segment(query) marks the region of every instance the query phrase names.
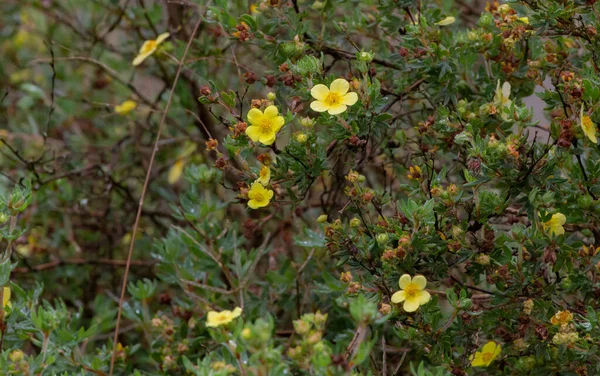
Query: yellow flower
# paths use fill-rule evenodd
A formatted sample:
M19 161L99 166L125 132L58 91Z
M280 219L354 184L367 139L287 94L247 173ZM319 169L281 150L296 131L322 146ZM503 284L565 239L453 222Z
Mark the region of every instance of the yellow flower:
M498 80L494 98L494 102L500 111L501 118L504 120L508 120L509 116L504 110L506 108L510 108L513 102L509 99L511 88L510 82L504 82L501 88L500 84L500 80Z
M260 142L265 145L271 145L275 141L277 132L282 128L285 122L284 118L279 115L277 107L270 105L263 112L256 108L252 108L247 114L247 118L251 125L246 128L246 133L253 142Z
M220 312L212 311L208 312L206 326L209 327L216 327L227 324L231 322L242 314L242 310L240 307L236 307L233 311L225 310Z
M115 106L115 112L121 115L125 115L129 113L137 107L137 103L134 101L130 100L126 100L120 104Z
M597 143L596 130L595 124L594 124L589 116L585 115L584 114L584 109L582 104L580 115L580 124L582 129L584 133L592 142Z
M567 310L565 311L558 311L550 320L553 325L565 325L569 323L573 320L573 315Z
M559 213L557 213L552 215L551 219L543 224L544 230L549 232L550 235L561 235L565 233L563 225L565 224L566 220L566 215Z
M425 277L421 275L418 275L411 279L411 275L405 274L399 278L399 286L402 290L395 293L391 296L391 301L396 304L404 302L403 307L406 312L413 312L417 310L419 306L428 303L431 297L429 293L423 289L425 289L427 282Z
M315 85L311 90L311 94L316 101L311 102L310 108L318 112L327 112L332 115L343 113L348 107L356 103L358 99L358 95L353 92L348 92L349 88L349 83L344 79L336 79L331 84L329 88L322 84Z
M169 33L163 33L158 36L156 40L148 40L144 42L132 64L136 66L140 64L147 58L155 52L160 44L169 37Z
M552 342L557 345L571 345L576 342L579 338L577 333L575 332L568 332L564 333L558 333L553 336Z
M3 298L3 307L9 307L11 306L10 299L11 295L11 291L10 287L4 287Z
M267 206L273 196L274 192L265 188L261 183L255 181L248 192L248 199L249 197L248 206L252 209L256 209Z
M422 171L419 166L410 166L409 169L409 173L407 176L409 179L414 180L420 180L420 179L422 176Z
M449 16L434 24L437 25L442 26L446 26L452 24L456 21L455 17Z
M259 178L254 182L258 182L264 186L266 186L269 184L271 172L269 167L267 166L263 166L260 171L259 174Z
M518 20L526 24L529 24L529 21L528 17L521 17L519 18L518 19Z
M168 175L168 183L172 185L179 181L180 179L185 166L185 162L183 158L179 158L172 166L169 170Z
M500 354L501 350L501 346L494 341L490 341L484 345L481 352L477 352L471 356L471 365L474 367L485 367L489 366L494 359Z

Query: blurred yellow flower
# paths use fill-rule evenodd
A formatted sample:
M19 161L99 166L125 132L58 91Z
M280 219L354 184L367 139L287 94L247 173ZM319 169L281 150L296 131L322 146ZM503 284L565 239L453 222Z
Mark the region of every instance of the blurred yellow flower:
M236 307L233 311L225 310L220 312L212 311L208 312L206 326L209 327L216 327L228 324L241 315L242 311L241 307Z
M404 302L403 307L406 312L415 312L420 306L429 302L431 297L429 292L424 290L426 286L427 282L425 277L421 275L418 275L413 278L407 274L403 274L399 280L399 286L402 290L395 293L391 296L391 301L396 304Z
M561 213L557 213L552 215L551 219L543 224L544 230L548 232L551 236L554 235L561 235L565 233L564 227L563 226L566 222L566 216Z
M498 80L494 98L494 103L498 108L500 112L500 115L503 120L509 120L509 115L503 109L510 109L512 102L509 98L511 90L511 86L509 82L505 82L500 87L500 80Z
M271 145L275 141L277 132L282 128L285 122L284 118L279 115L277 107L270 105L263 112L256 108L252 108L247 114L247 118L251 125L246 128L246 133L253 142L260 142L265 145Z
M263 166L259 172L259 176L256 182L258 182L264 186L266 186L269 184L271 172L269 167L267 166Z
M185 163L184 159L180 158L170 167L168 174L168 183L172 185L179 181L182 175L183 171L185 167Z
M406 176L410 179L413 180L420 180L422 176L422 171L419 166L410 166L409 169L409 174Z
M132 64L136 66L140 64L147 58L155 52L160 44L169 37L170 33L162 33L154 40L148 40L144 42Z
M490 365L493 360L497 358L501 351L501 346L494 341L490 341L483 346L482 351L478 352L471 356L471 365L474 367L486 367Z
M121 115L125 115L129 113L137 107L137 103L134 101L130 100L126 100L120 104L115 106L115 112Z
M455 17L449 16L434 24L440 26L445 26L453 24L456 20Z
M274 192L265 188L261 183L255 181L248 192L248 199L249 197L248 206L252 209L256 209L267 206L272 198L274 194Z
M358 99L358 95L353 92L348 92L349 88L349 83L344 79L336 79L331 84L329 88L322 84L315 85L311 90L311 96L317 100L311 102L310 106L314 111L321 112L327 112L332 115L343 113L348 107L356 103Z
M529 20L528 17L521 17L517 19L526 24L529 24Z
M580 124L582 129L584 133L592 142L597 143L596 131L596 127L589 116L585 115L584 114L584 109L583 105L582 105L580 113Z
M567 310L563 311L558 311L550 320L553 325L565 325L569 323L573 320L573 315Z

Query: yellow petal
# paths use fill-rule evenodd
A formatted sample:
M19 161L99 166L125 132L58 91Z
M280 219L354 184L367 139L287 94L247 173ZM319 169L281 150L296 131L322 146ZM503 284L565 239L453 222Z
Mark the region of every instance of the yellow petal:
M426 286L427 282L425 277L421 275L416 275L418 276L413 277L412 282L414 284L421 290L423 290Z
M493 341L489 341L484 345L482 349L482 353L494 353L499 345L495 342Z
M328 110L329 110L330 106L325 103L325 102L317 100L318 101L312 101L310 105L311 109L317 112L324 112Z
M251 108L247 114L247 118L251 125L258 125L263 118L263 112L256 108Z
M342 97L341 104L342 102L342 104L350 106L356 103L358 99L358 97L357 93L353 92L351 92L346 94Z
M409 274L405 274L401 276L399 280L399 287L402 289L404 289L411 283L412 279Z
M511 88L511 86L509 82L504 82L504 83L502 86L502 93L503 97L507 100L510 96Z
M344 79L336 79L331 83L330 87L330 91L336 93L341 96L345 95L348 92L349 88L349 82Z
M311 96L319 101L324 101L325 99L328 95L330 91L325 85L321 84L316 84L311 90Z
M11 291L10 287L4 287L3 296L3 307L10 306L10 303Z
M276 106L271 105L266 108L264 112L264 115L270 118L273 118L278 116L278 110Z
M238 307L236 307L232 312L231 318L234 319L240 316L242 312L242 308Z
M276 135L275 132L272 132L268 133L261 133L260 137L259 138L259 142L260 142L265 145L270 145L274 143L276 139Z
M115 112L122 115L125 115L132 111L132 110L136 108L137 104L135 101L129 100L125 101L119 105L115 106Z
M406 298L406 292L401 290L402 291L398 291L392 295L391 300L395 304L403 302Z
M419 301L420 305L423 305L429 302L431 298L431 296L429 292L424 290L420 292L419 297Z
M139 54L136 57L133 61L132 65L134 66L138 66L139 65L148 57L155 51L153 50L152 50L145 53Z
M185 164L184 160L180 159L178 159L169 170L168 177L168 183L172 185L179 181L180 179L185 166Z
M281 116L276 116L272 123L272 127L271 127L274 132L278 132L283 126L285 122L285 119Z
M446 26L452 24L456 21L455 17L449 16L440 21L434 24L437 25L442 26Z
M216 322L217 316L218 318L218 313L214 311L210 311L209 313L208 311L206 326L209 327L214 327L218 326L218 323Z
M335 104L331 106L330 106L328 110L328 113L332 115L334 115L342 113L346 111L347 107L346 105L342 104Z
M156 43L159 44L161 43L168 38L170 34L167 32L166 32L159 35L156 40Z
M254 142L258 142L260 137L262 133L259 127L255 126L251 126L247 127L245 132L248 137Z
M592 121L590 117L586 115L581 117L581 125L584 133L592 142L597 143L596 130L595 124Z
M483 367L488 365L483 361L482 354L481 352L476 352L474 357L473 357L471 361L471 365L474 367Z
M566 217L564 214L560 213L555 213L554 215L553 213L551 220L558 225L562 225L566 223Z
M419 299L415 297L404 300L404 304L403 307L406 312L412 312L416 311L419 307L420 306L419 301Z

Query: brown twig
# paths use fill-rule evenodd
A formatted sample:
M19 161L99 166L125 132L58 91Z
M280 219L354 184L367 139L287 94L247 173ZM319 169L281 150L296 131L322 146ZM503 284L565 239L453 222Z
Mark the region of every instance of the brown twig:
M114 371L114 365L117 353L116 346L118 339L120 323L128 276L134 246L145 197L148 188L161 134L162 133L169 109L171 105L174 93L184 62L197 31L202 21L201 17L197 22L185 48L183 55L180 60L176 74L170 92L168 100L166 105L159 125L145 179L132 232L132 238L128 252L127 263L125 267L117 317L110 367L109 376L112 376Z

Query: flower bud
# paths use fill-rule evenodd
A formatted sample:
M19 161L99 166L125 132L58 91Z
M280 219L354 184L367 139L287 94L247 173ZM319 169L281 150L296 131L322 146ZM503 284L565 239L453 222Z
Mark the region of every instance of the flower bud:
M377 242L381 245L383 245L387 243L388 239L388 235L385 233L381 233L376 236L376 238Z
M360 52L358 56L358 60L366 63L370 63L373 59L374 58L374 54L371 52Z
M269 92L267 95L267 99L271 101L274 101L276 98L276 94L272 92Z
M350 220L350 226L353 227L357 227L361 225L361 223L360 219L355 217Z
M320 215L317 219L318 224L319 223L323 223L327 221L328 220L328 216L325 214Z

